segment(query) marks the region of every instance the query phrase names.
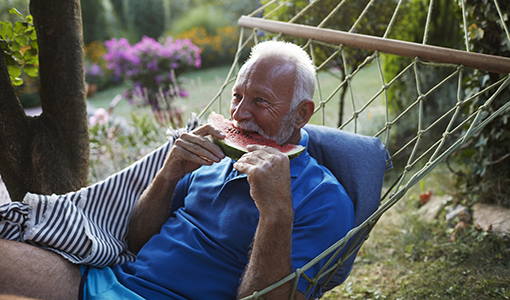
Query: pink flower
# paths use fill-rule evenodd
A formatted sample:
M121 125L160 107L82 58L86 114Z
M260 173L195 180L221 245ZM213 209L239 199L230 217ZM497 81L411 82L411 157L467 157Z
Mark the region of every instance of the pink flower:
M103 108L99 108L94 112L94 116L95 116L97 120L97 124L102 125L103 125L107 124L109 116L108 117L108 112Z

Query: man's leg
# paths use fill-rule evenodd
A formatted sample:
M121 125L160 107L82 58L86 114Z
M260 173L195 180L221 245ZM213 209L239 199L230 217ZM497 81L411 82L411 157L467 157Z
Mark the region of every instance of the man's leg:
M66 260L58 254L35 247L28 244L0 239L0 289L1 293L6 294L20 295L40 299L77 299L78 297L81 274L78 266Z

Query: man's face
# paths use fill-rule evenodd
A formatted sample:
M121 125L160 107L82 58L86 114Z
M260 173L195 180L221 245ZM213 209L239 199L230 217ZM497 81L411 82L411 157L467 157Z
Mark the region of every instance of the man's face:
M297 143L294 132L294 111L290 111L292 98L294 89L295 73L294 67L277 58L265 58L254 63L238 76L236 83L233 88L233 97L230 110L231 117L236 127L249 131L254 131L266 137L275 139L277 143L282 144L289 142L293 143Z

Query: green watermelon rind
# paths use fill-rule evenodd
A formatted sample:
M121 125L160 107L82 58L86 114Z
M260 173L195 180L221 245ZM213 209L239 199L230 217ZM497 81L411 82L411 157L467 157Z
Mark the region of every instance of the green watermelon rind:
M229 157L237 161L241 158L241 156L249 152L245 148L232 144L227 141L216 138L213 138L213 142L220 147L224 154ZM305 147L300 145L296 145L296 148L292 150L285 153L288 157L290 161L291 160L299 156L305 149Z
M226 140L222 140L217 138L213 138L213 142L221 148L225 155L235 160L239 160L240 157L246 153L248 153L247 149L239 145L232 141ZM305 147L300 145L294 145L295 147L294 149L286 152L284 152L289 158L291 160L299 156L305 149ZM222 120L225 120L223 116L216 113L212 111L209 117L208 122L214 124L214 119L216 116L221 117ZM281 151L281 149L275 148L277 149Z

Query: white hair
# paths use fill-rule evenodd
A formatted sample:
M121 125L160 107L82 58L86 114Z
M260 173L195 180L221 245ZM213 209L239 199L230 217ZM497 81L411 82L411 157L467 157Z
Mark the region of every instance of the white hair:
M300 102L307 99L313 100L315 88L316 72L315 67L308 53L298 46L289 42L271 40L259 43L252 48L249 58L240 70L240 74L242 72L257 60L267 57L276 57L284 59L294 64L296 68L296 80L294 84L294 88L291 108L295 109Z

